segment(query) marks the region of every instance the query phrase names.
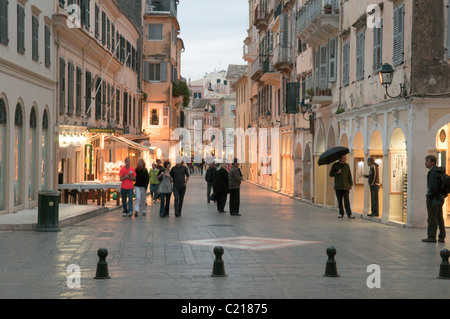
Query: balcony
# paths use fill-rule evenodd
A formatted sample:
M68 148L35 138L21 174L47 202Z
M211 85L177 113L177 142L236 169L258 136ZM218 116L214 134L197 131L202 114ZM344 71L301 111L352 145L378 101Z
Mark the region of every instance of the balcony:
M277 71L274 67L273 62L273 58L270 56L268 56L264 58L263 67L263 73L261 77L260 76L260 81L266 84L268 84L275 87L280 85L281 79L281 73Z
M314 47L319 45L335 35L339 30L339 8L338 1L334 1L326 0L309 0L300 10L298 14L298 36L302 41L307 43Z
M146 0L145 14L154 14L158 15L162 14L166 15L177 16L177 6L175 0Z
M246 62L253 63L257 58L256 43L252 41L251 42L251 38L247 38L244 42L243 51L243 60L248 61ZM250 40L247 41L247 39L248 39Z
M263 30L267 29L268 25L268 5L266 1L262 0L261 0L254 10L253 25L258 29L263 29Z
M263 63L261 63L261 57L257 56L255 61L252 63L251 67L251 71L250 76L252 81L258 81L263 74Z
M305 89L306 95L313 104L319 104L322 106L326 106L331 104L333 102L331 89L329 87L327 79L323 79L316 74L313 75L306 78L306 82Z
M293 60L292 49L289 47L284 47L280 45L276 45L274 49L273 61L273 65L276 70L279 71L292 71L293 65Z

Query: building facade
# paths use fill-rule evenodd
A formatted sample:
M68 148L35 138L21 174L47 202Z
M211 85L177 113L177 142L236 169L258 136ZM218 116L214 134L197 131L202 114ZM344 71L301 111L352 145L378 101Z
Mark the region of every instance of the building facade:
M55 106L56 93L55 88L56 57L52 15L55 11L56 5L55 1L13 0L1 0L0 5L0 169L0 214L10 213L37 206L38 197L37 192L42 189L53 189L55 185L55 175L51 168L55 165L55 141L53 129L57 120Z
M146 97L143 110L143 133L149 137L152 147L156 147L157 157L175 161L176 155L175 147L179 141L175 130L184 125L183 97L173 95L173 87L181 81L181 54L184 49L183 41L178 37L180 26L177 17L178 0L147 0L143 9L143 24L144 28L143 41L143 80L142 89Z
M103 182L118 179L116 172L110 169L113 165L120 166L126 157L130 157L133 165L137 165L137 160L147 148L133 145L133 138L141 133L142 117L141 96L138 78L138 62L139 58L137 49L140 36L139 31L114 1L105 1L86 0L84 1L59 1L56 12L53 16L53 29L56 45L56 70L57 80L56 93L57 134L59 138L59 147L57 152L58 184L67 184L89 180L97 180Z
M382 179L380 191L380 217L373 219L379 222L407 227L424 227L427 219L425 201L427 171L424 166L424 157L429 154L437 154L440 166L448 167L448 125L450 116L449 83L449 1L380 1L374 4L369 1L346 1L310 0L284 1L249 1L251 24L248 37L244 42L244 58L248 61L251 81L250 114L244 113L243 118L250 116L253 128L278 127L279 145L272 140L272 164L277 162L274 173L256 177L258 183L272 189L328 207L337 207L332 180L329 176L330 166L319 166L316 161L325 150L338 145L346 146L351 150L348 159L354 179L354 187L351 192L352 209L366 218L370 211L370 192L364 175L368 172L367 157L374 157L379 166ZM392 85L387 88L381 84L379 74L385 62L393 67ZM444 205L446 220L449 211L448 200ZM259 158L256 168L260 173L262 165Z

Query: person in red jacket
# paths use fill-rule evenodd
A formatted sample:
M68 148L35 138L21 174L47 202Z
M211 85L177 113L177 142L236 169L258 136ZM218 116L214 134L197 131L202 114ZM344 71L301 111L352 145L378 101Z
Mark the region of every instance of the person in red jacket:
M125 162L125 166L122 167L119 173L121 183L121 192L123 211L123 216L132 216L133 206L133 199L134 193L133 191L134 187L134 183L133 183L136 179L136 173L134 168L130 166L130 159L126 157Z

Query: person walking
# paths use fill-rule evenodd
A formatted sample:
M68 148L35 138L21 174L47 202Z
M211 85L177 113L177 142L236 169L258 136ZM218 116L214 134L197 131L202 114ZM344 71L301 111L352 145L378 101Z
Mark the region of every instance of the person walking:
M379 200L378 198L380 186L379 177L379 166L372 157L369 157L367 161L370 168L368 175L363 175L368 179L368 183L370 188L371 204L371 214L368 214L368 216L373 217L379 217Z
M219 168L214 174L213 190L216 198L217 206L218 213L227 213L224 210L226 204L227 196L229 192L229 175L226 169L226 164L222 163Z
M240 185L243 179L243 176L241 172L239 167L240 165L237 158L235 158L229 170L229 174L228 175L229 179L230 207L230 215L235 216L241 216L239 212L240 200Z
M437 230L439 227L439 232L438 241L444 243L446 235L445 225L444 223L442 206L445 200L445 196L440 193L439 191L441 187L441 174L445 174L445 168L436 166L437 161L436 157L432 155L428 155L425 159L425 165L429 170L427 176L427 186L426 201L428 217L427 238L421 240L424 242L430 242L435 243L436 241Z
M130 166L130 159L126 157L125 161L125 165L120 169L119 173L121 184L121 192L123 211L123 217L127 216L131 217L133 208L133 198L134 194L133 190L134 186L133 182L136 180L136 173L134 168Z
M339 213L338 218L343 218L344 214L344 209L342 201L344 200L345 211L346 211L348 218L352 219L355 218L352 214L349 197L349 193L352 188L353 182L350 167L346 162L346 155L341 155L338 162L336 162L333 164L329 174L330 177L335 177L334 187L339 207Z
M136 177L135 188L136 200L134 208L136 218L140 212L144 216L146 215L147 201L147 192L149 181L149 174L144 161L141 159L139 159L137 168L136 169Z
M150 195L154 204L157 200L158 194L158 190L160 182L157 177L159 174L161 170L157 168L157 164L153 162L152 167L152 168L149 172L150 193Z
M175 217L181 217L181 212L187 184L189 180L189 172L187 168L183 163L181 157L177 157L176 161L176 165L170 170L170 174L173 180L173 191L174 195L175 213Z
M216 169L214 163L210 163L205 175L205 180L207 183L207 203L210 203L211 193L211 189L213 189L214 184L214 180Z
M158 191L160 195L161 202L160 203L160 214L159 212L160 217L164 217L169 216L170 199L173 190L172 185L173 180L170 174L171 163L169 161L165 161L162 169L159 173L157 177L160 181L159 188L158 186Z

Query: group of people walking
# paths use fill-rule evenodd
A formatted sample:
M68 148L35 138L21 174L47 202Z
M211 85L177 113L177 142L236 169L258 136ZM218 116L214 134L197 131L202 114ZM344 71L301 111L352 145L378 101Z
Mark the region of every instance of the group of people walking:
M154 204L160 198L160 217L164 217L169 216L169 211L171 195L174 192L175 202L175 216L180 218L187 184L189 179L189 173L187 167L178 158L176 165L172 168L170 161L165 161L162 166L159 158L157 162L152 164L152 169L148 171L145 163L141 158L136 169L130 166L130 158L125 158L125 164L121 169L119 173L121 184L121 194L123 210L123 217L127 216L131 217L134 211L136 218L139 214L146 215L147 203L147 192L149 184L150 186L150 195ZM136 201L133 208L133 198L136 194Z
M207 202L215 201L217 205L217 209L218 213L226 213L225 208L228 194L230 195L229 204L230 215L235 216L242 216L239 212L240 202L240 186L243 179L243 176L240 170L238 160L234 159L233 163L227 171L227 163L221 163L218 168L214 163L210 163L207 172L206 170L205 180L207 183Z

